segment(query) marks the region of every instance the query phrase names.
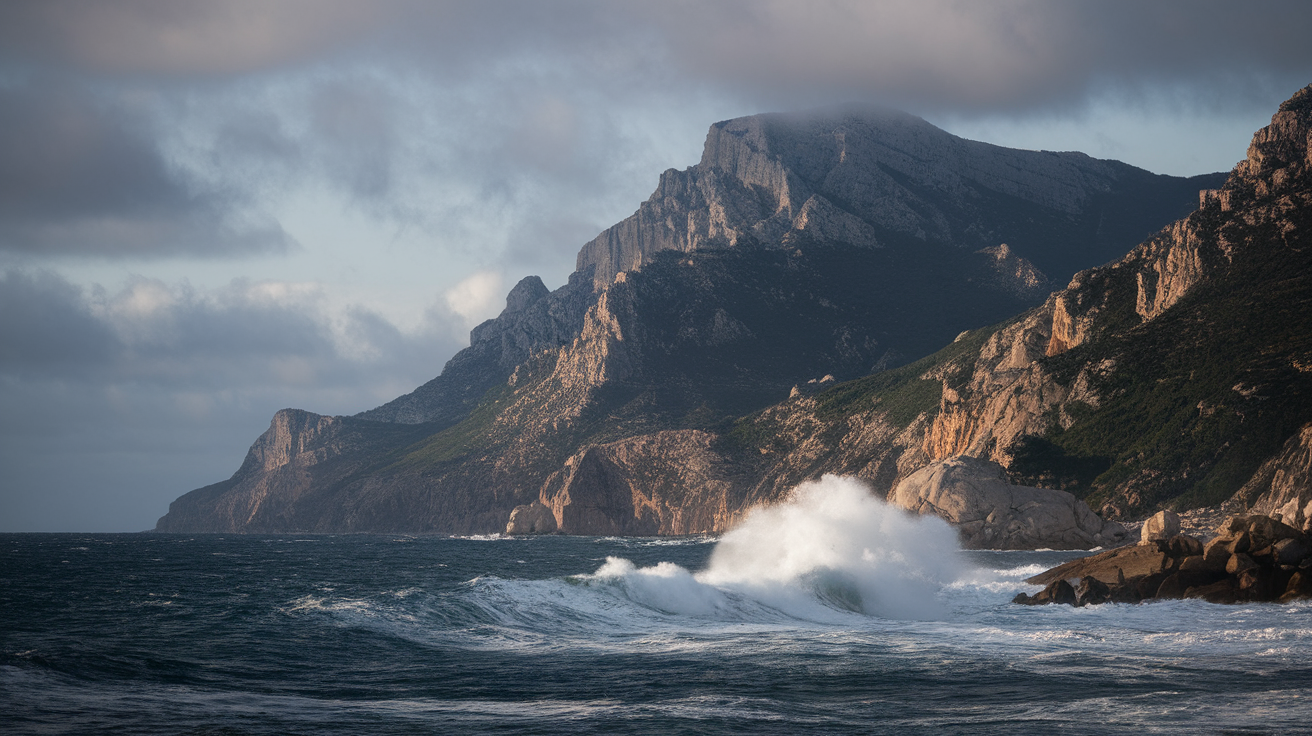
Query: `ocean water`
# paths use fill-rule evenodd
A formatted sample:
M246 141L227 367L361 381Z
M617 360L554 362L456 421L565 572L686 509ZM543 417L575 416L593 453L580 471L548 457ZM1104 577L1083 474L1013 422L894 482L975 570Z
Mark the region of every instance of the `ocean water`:
M1022 579L1080 552L959 552L942 522L912 520L863 496L855 485L831 479L789 504L757 515L723 538L469 538L350 535L9 534L0 536L0 734L187 734L676 733L681 734L1312 733L1312 608L1308 604L1223 606L1194 601L1075 608L1013 606Z

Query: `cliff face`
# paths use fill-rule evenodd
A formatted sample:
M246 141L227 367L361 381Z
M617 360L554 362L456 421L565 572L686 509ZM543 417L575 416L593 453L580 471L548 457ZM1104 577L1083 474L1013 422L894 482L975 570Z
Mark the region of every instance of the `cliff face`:
M964 454L1002 462L1016 481L1073 490L1110 517L1139 515L1163 505L1183 507L1220 503L1239 490L1235 504L1306 517L1307 494L1299 489L1306 471L1304 429L1312 416L1312 167L1312 91L1309 87L1291 99L1255 137L1247 155L1221 189L1202 193L1202 209L1159 232L1118 262L1081 273L1038 307L1007 323L975 334L898 374L863 379L816 396L810 406L779 407L751 420L751 429L783 447L760 446L779 456L769 473L791 479L820 469L860 474L882 488L928 461Z
M409 427L361 421L353 418L323 416L295 409L283 409L275 415L268 430L253 443L241 467L229 480L190 492L174 501L157 526L157 531L222 532L269 532L316 527L307 520L324 512L313 489L348 476L374 464L391 446L414 439Z
M1312 518L1312 424L1306 424L1286 442L1279 453L1265 462L1232 499L1234 505L1241 509L1246 507L1254 513L1276 517L1296 528L1303 529Z
M160 531L502 531L512 508L537 502L552 510L559 529L572 533L687 533L721 530L746 509L823 470L852 470L887 484L923 465L932 454L923 441L935 413L892 418L873 405L856 414L807 416L817 390L874 372L879 382L910 374L899 367L970 331L1038 303L1049 288L1042 261L1064 281L1076 266L1101 262L1192 207L1200 181L1164 177L1075 154L1020 152L959 140L915 118L884 113L836 116L759 116L713 125L702 162L686 172L665 172L658 190L634 215L584 247L571 282L551 293L533 276L512 289L502 314L471 332L471 345L451 360L437 379L383 406L351 418L281 413L232 479L184 495L160 522ZM763 446L734 422L762 410L783 437ZM940 380L913 380L906 406L939 405Z
M789 115L760 115L717 123L710 128L700 163L683 171L667 170L654 194L630 217L600 234L579 251L577 269L595 268L596 284L607 285L618 272L638 269L662 249L689 252L710 247L730 247L746 241L771 243L816 240L873 248L908 239L949 244L974 250L1007 241L1018 255L1038 265L1038 270L1061 277L1121 256L1126 247L1161 225L1160 213L1165 208L1182 217L1189 210L1178 203L1193 198L1199 188L1220 184L1214 176L1172 181L1117 162L1092 159L1082 154L1012 150L957 138L916 117L890 111L853 109Z
M489 389L505 381L514 368L539 350L568 343L579 331L588 308L595 302L589 271L582 271L571 276L567 284L554 292L549 292L538 276L529 276L519 282L507 297L507 306L499 316L471 330L470 345L447 362L440 375L412 392L356 416L372 421L449 426L467 415Z
M732 490L699 506L722 530L744 508L777 500L798 482L829 472L862 476L880 493L934 461L962 454L993 460L1007 466L1012 482L1072 490L1108 518L1138 516L1163 506L1185 508L1225 501L1304 526L1312 512L1309 448L1312 437L1312 205L1312 87L1282 106L1222 188L1201 193L1199 211L1165 228L1115 263L1080 273L1038 307L1005 323L961 335L951 346L914 363L792 398L740 421L711 444L718 452L707 467L736 469L715 477ZM604 487L634 500L656 485L642 480L660 471L624 472L612 464ZM637 502L611 512L626 519L642 519ZM674 452L663 459L676 466L684 455Z

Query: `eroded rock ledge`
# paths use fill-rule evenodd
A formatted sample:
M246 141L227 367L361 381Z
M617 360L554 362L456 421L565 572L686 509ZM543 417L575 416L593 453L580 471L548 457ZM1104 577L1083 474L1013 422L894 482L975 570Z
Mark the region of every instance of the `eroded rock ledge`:
M1033 577L1024 582L1047 586L1036 595L1019 594L1013 602L1030 605L1060 603L1079 606L1112 602L1131 603L1152 600L1195 598L1215 603L1284 602L1312 597L1312 541L1307 534L1267 515L1234 516L1219 528L1217 537L1206 543L1187 535L1176 535L1166 539L1150 539L1135 546L1122 548L1071 561Z
M904 479L889 496L889 502L914 513L937 515L952 524L958 531L963 547L973 549L1087 549L1126 544L1129 534L1121 524L1102 520L1082 501L1066 491L1016 485L1012 484L1005 469L995 462L967 456L957 456L933 463Z

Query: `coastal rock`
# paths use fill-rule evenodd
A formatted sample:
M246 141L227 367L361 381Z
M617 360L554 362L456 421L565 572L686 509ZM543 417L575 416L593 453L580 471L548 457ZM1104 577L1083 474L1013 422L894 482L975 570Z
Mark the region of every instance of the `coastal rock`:
M511 513L504 534L515 535L551 534L557 532L557 521L551 510L540 502L535 502L515 507Z
M963 455L936 462L916 472L899 483L888 499L890 503L918 514L933 514L957 527L963 547L975 549L1086 549L1123 543L1129 535L1119 523L1104 521L1071 494L1063 491L1012 485L1000 464Z
M1199 540L1185 535L1146 541L1139 545L1117 549L1067 562L1024 581L1046 587L1038 595L1019 594L1013 602L1031 605L1065 601L1073 605L1194 597L1216 603L1287 601L1312 597L1312 586L1305 571L1312 569L1312 547L1307 536L1271 517L1254 515L1233 517L1220 529L1221 535L1204 546ZM1055 584L1073 582L1074 600L1057 599ZM1080 596L1081 581L1098 580L1098 585L1089 584Z
M588 448L568 458L563 467L545 479L540 494L540 503L553 514L562 533L592 535L657 535L706 533L725 530L743 509L732 498L733 481L739 469L715 450L713 435L695 429L655 433Z
M1180 517L1170 510L1163 510L1146 520L1141 528L1141 543L1146 544L1160 540L1166 540L1176 536L1180 533Z
M920 119L878 110L833 110L810 115L757 115L712 125L701 162L685 172L668 171L639 211L580 249L577 271L555 292L531 276L512 289L502 314L470 331L470 346L451 359L438 377L403 397L338 423L332 459L265 470L254 466L178 500L159 530L489 532L502 530L512 509L537 499L551 506L561 528L639 534L721 530L746 508L776 500L798 483L829 472L858 475L883 494L953 443L925 443L925 429L941 414L969 441L980 431L974 416L937 408L973 389L943 372L911 374L911 366L965 331L987 330L1042 298L1044 273L1064 282L1076 271L1117 257L1154 230L1192 210L1200 188L1217 188L1220 176L1168 177L1078 154L1008 150L955 138ZM1008 458L1007 442L1043 425L1047 409L1066 422L1065 401L1098 401L1097 369L1069 386L1038 368L1018 384L1039 391L1062 387L1013 407L999 405L997 448L985 441L978 455ZM1053 345L1074 345L1087 338L1097 305L1076 296L1047 313ZM684 469L683 440L666 443L669 432L705 432L710 484L699 488L701 474ZM907 383L896 399L837 401L847 382L867 379ZM791 387L830 373L836 384L779 407ZM782 432L753 424L789 415ZM1009 392L1013 375L983 382Z
M1201 197L1202 209L1156 233L1119 261L1080 273L1039 307L997 330L981 348L968 374L947 377L922 448L932 460L963 454L1003 463L1016 481L1081 491L1105 518L1126 519L1157 509L1178 497L1198 506L1218 504L1239 490L1236 501L1262 514L1277 513L1300 529L1308 525L1312 466L1312 408L1305 387L1312 363L1301 335L1307 334L1305 306L1312 270L1307 257L1312 178L1307 142L1312 123L1312 86L1297 92L1253 138L1247 157L1219 190ZM1210 373L1201 345L1237 344L1238 362L1223 375ZM1181 431L1167 444L1143 443L1168 405L1189 408L1169 410ZM1286 427L1305 425L1292 439ZM1260 469L1253 460L1271 458ZM1160 402L1161 412L1144 410Z
M1278 454L1267 460L1235 495L1234 501L1254 513L1279 518L1285 523L1306 531L1312 527L1312 423L1304 425L1287 441Z

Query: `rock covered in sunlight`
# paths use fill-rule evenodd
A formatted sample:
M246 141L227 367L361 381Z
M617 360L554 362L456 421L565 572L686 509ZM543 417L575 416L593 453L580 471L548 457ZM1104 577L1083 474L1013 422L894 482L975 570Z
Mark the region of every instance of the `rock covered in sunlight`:
M1121 524L1102 520L1082 501L1065 491L1012 485L1003 466L990 461L966 456L957 456L930 464L903 480L890 495L889 503L916 513L941 517L956 527L963 547L977 549L1088 549L1100 546L1109 547L1126 542L1128 533Z
M1214 603L1283 602L1312 597L1312 540L1305 533L1271 516L1233 516L1217 530L1218 536L1205 544L1187 534L1154 540L1071 561L1026 580L1046 587L1036 595L1019 594L1013 602L1024 604L1066 603L1078 606L1111 602L1135 602L1158 599L1198 598Z
M549 534L557 532L557 524L555 516L550 509L541 503L535 502L518 506L513 509L511 513L505 529L505 534L516 535L539 534Z
M1179 534L1181 530L1181 521L1179 515L1169 510L1162 510L1145 521L1141 529L1141 544L1149 544L1156 541L1169 539Z

